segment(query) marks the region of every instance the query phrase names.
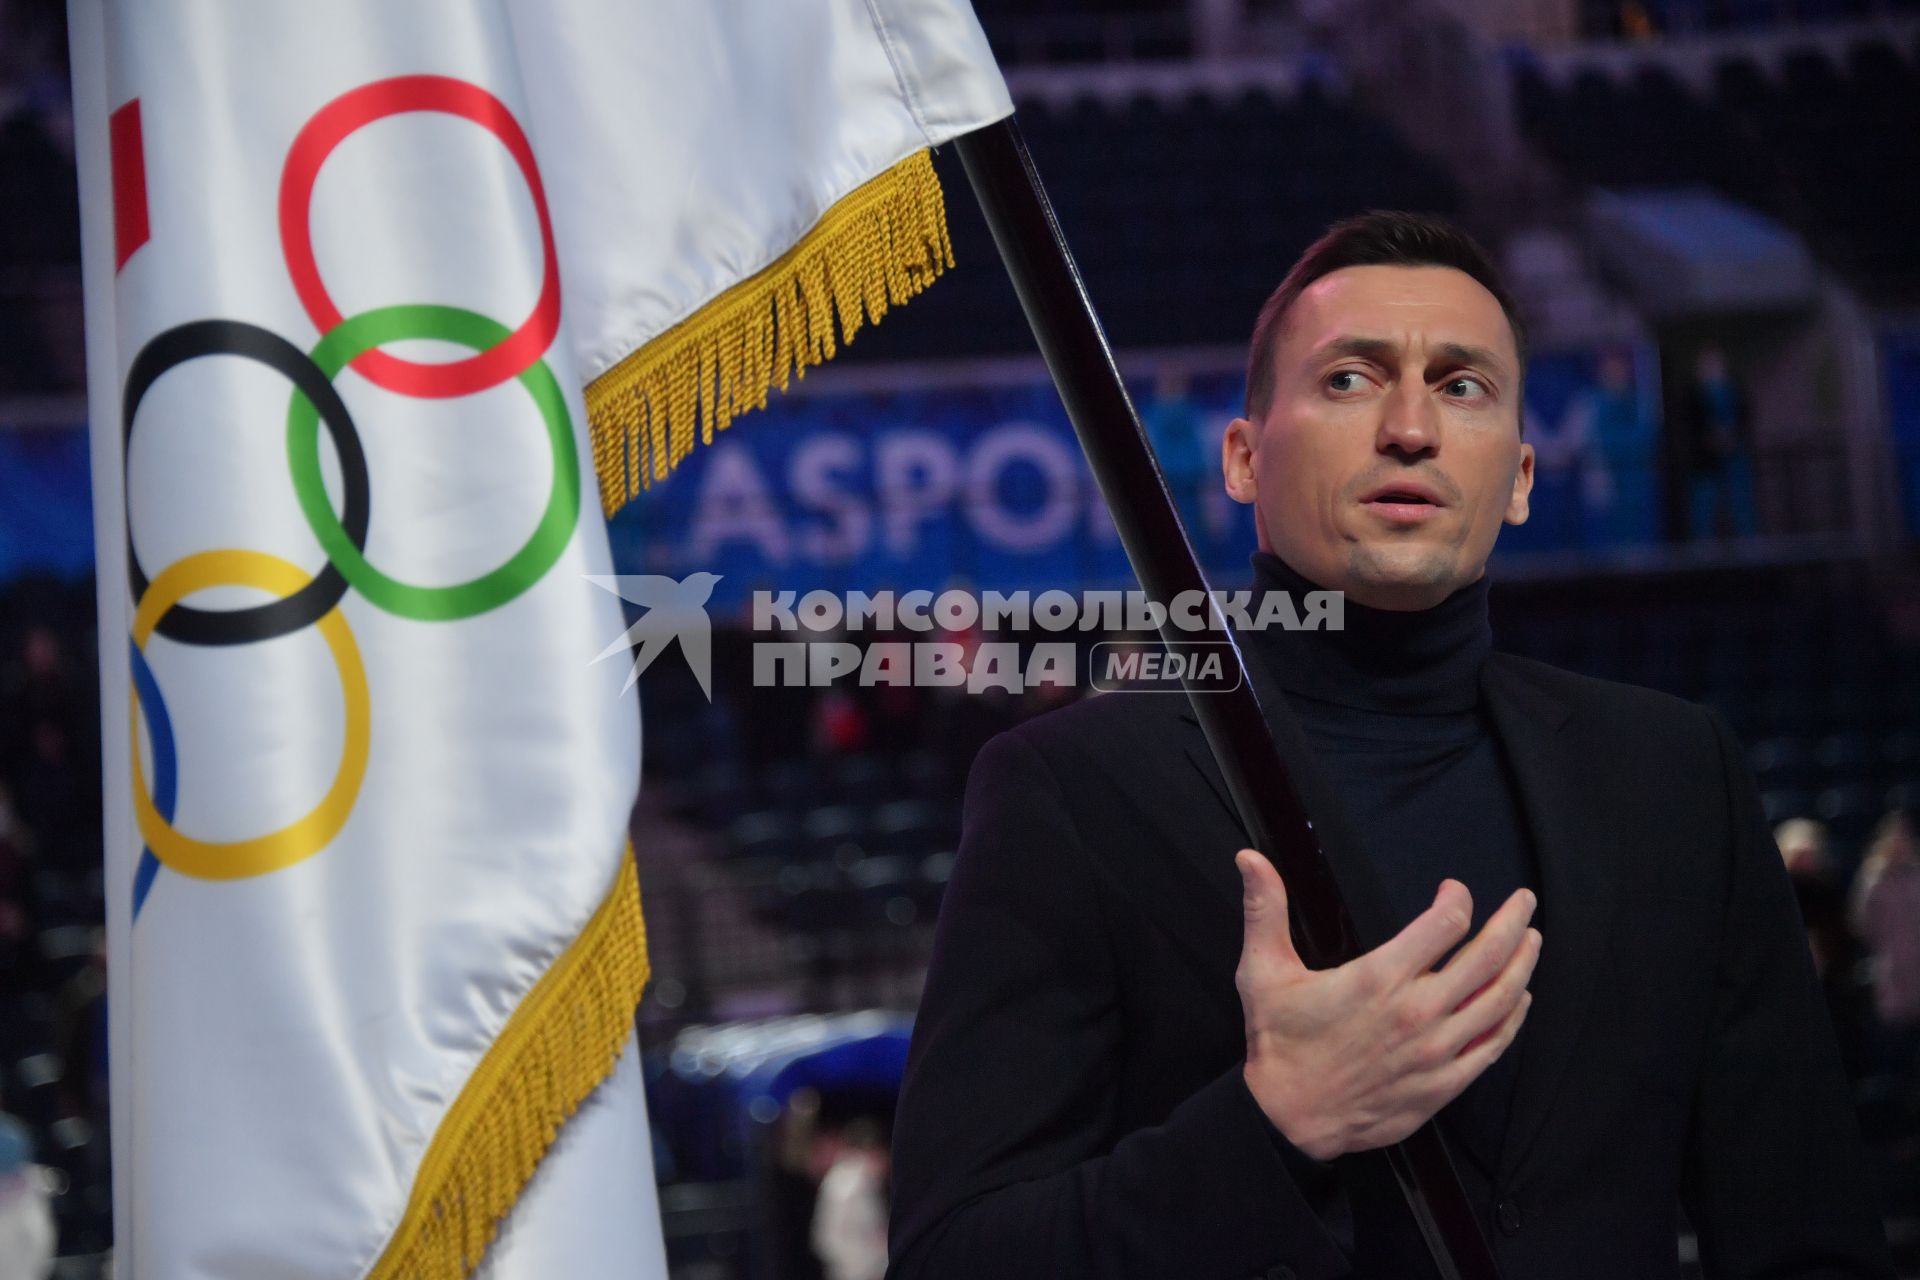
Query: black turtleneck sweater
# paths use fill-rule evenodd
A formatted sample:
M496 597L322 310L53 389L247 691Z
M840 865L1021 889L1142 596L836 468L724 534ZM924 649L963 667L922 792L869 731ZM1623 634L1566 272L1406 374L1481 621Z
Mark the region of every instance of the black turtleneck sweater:
M1313 751L1314 763L1352 826L1401 927L1429 907L1442 879L1457 878L1472 892L1474 932L1519 887L1538 889L1538 876L1514 786L1479 699L1479 678L1492 643L1487 607L1489 581L1483 577L1428 610L1380 611L1346 599L1342 631L1270 629L1246 634L1279 684ZM1440 1114L1454 1146L1492 1178L1505 1127L1519 1041ZM1255 591L1285 590L1300 604L1302 593L1321 589L1270 553L1254 552Z

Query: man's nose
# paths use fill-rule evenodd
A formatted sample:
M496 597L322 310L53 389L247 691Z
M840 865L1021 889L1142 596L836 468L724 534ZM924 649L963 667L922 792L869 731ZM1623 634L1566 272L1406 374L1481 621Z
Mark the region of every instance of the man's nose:
M1379 451L1416 456L1436 451L1439 446L1439 416L1423 382L1415 379L1401 379L1386 398L1376 436L1376 446Z

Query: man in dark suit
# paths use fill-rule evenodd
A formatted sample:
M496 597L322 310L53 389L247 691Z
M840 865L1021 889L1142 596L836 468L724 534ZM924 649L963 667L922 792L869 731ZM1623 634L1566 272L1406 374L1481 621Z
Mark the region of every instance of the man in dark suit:
M1243 832L1185 698L1143 691L1105 695L1036 718L988 743L969 776L962 844L944 904L896 1120L892 1280L1416 1279L1434 1273L1380 1151L1436 1115L1507 1280L1654 1280L1677 1275L1676 1208L1685 1206L1711 1278L1891 1276L1842 1074L1790 888L1735 740L1710 710L1491 652L1484 567L1500 525L1526 519L1533 453L1519 437L1525 334L1486 255L1451 227L1407 215L1373 214L1337 226L1305 254L1262 311L1250 351L1248 413L1225 434L1224 485L1256 512L1255 586L1266 591L1344 590L1344 630L1241 632L1251 674L1368 950L1346 966L1308 971L1292 951L1283 883Z

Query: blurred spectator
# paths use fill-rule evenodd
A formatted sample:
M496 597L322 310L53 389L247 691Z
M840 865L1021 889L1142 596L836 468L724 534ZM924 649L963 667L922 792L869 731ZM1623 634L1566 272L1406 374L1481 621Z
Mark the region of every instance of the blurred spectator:
M1636 0L1626 0L1615 7L1613 35L1635 40L1651 40L1657 33L1652 16L1646 5Z
M1605 350L1597 360L1595 384L1572 401L1557 433L1536 434L1536 464L1564 491L1581 516L1580 542L1584 547L1643 546L1653 542L1654 429L1641 410L1630 353L1617 348Z
M1773 833L1795 891L1812 955L1849 1078L1858 1079L1866 1070L1871 1014L1865 994L1855 977L1860 958L1859 943L1849 927L1846 896L1835 876L1826 826L1809 818L1793 818L1781 823Z
M888 1210L886 1188L888 1153L879 1124L864 1116L849 1122L841 1134L838 1150L820 1186L812 1233L813 1248L822 1262L827 1280L883 1280L887 1263L887 1230Z
M1583 496L1588 517L1588 545L1633 546L1650 544L1654 536L1654 426L1642 410L1629 353L1611 348L1598 360L1598 386L1584 398L1581 417L1586 425L1592 474L1584 483Z
M1755 529L1747 397L1732 375L1723 349L1707 345L1698 354L1694 378L1682 412L1680 450L1688 497L1688 536L1695 539L1753 535Z
M55 1247L55 1228L43 1173L32 1163L32 1144L26 1128L11 1117L0 1115L0 1280L43 1280L51 1274Z
M810 1241L817 1200L817 1182L824 1169L816 1167L821 1101L818 1091L805 1087L795 1090L773 1126L767 1209L773 1246L770 1257L773 1280L823 1280L824 1273Z
M1774 837L1789 875L1830 875L1832 870L1828 832L1824 824L1809 818L1798 817L1785 820L1776 827Z
M1873 836L1856 881L1852 907L1853 923L1873 956L1874 1007L1884 1028L1898 1045L1904 1066L1912 1068L1914 1050L1920 1047L1920 858L1916 858L1916 826L1912 813L1899 809L1884 818Z
M1885 1186L1889 1211L1910 1216L1920 1210L1920 857L1916 857L1916 823L1914 811L1895 810L1879 824L1855 882L1852 916L1872 956L1873 1003L1879 1018L1870 1060L1875 1087L1866 1094L1878 1104L1870 1121L1862 1114L1868 1134L1892 1140L1887 1153L1892 1166Z

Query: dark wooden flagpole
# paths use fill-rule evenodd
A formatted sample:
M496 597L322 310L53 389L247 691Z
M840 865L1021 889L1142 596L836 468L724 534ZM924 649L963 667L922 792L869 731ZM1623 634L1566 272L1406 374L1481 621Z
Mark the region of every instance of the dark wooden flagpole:
M1016 123L1010 118L959 137L955 146L1136 575L1149 599L1164 603L1208 586ZM1297 950L1311 968L1333 967L1360 955L1357 936L1324 851L1276 748L1233 632L1217 621L1240 673L1233 691L1188 689L1190 701L1253 845L1271 859L1287 884ZM1443 1280L1498 1280L1498 1269L1438 1129L1430 1122L1384 1153ZM1170 619L1160 629L1167 643L1188 637Z

